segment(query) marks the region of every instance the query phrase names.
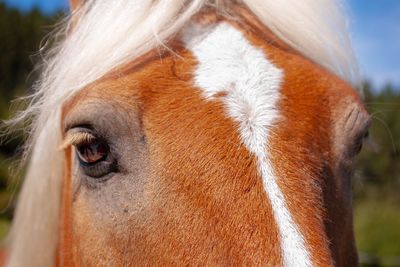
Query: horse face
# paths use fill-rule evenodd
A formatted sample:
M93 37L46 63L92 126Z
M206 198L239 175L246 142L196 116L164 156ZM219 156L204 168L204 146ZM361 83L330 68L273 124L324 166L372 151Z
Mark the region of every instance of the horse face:
M166 55L162 58L149 56L108 76L83 90L64 106L63 115L64 137L75 146L65 151L67 160L63 202L64 210L70 211L63 223L63 231L70 233L70 239L62 241L61 249L71 253L71 260L76 264L90 265L161 264L266 264L274 266L286 263L349 266L357 262L352 229L351 182L353 160L365 134L368 123L368 116L356 94L342 81L295 53L265 42L254 34L224 24L194 44L186 43L179 56ZM227 34L222 41L217 37Z

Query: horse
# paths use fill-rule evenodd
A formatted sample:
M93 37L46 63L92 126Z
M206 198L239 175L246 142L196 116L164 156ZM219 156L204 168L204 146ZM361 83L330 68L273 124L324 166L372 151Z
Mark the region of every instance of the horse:
M351 180L356 156L368 131L370 119L358 91L359 77L349 37L344 9L338 1L286 0L182 0L134 1L76 0L70 2L71 14L57 33L53 48L44 56L41 79L35 84L30 104L14 121L32 121L26 152L28 164L25 180L20 193L6 252L6 266L185 266L208 265L233 266L355 266L358 262L353 232Z

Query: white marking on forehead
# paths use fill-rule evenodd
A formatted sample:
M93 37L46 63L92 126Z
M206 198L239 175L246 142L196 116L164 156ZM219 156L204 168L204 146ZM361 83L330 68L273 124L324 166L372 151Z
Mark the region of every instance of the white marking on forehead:
M200 88L207 99L213 99L219 92L226 92L225 96L221 97L230 117L239 124L239 130L241 138L248 150L256 156L259 170L267 194L270 199L274 215L280 234L281 248L285 266L311 266L310 254L305 245L304 239L290 213L285 202L285 198L276 181L273 168L267 154L268 146L268 139L271 129L280 114L277 108L280 87L283 76L283 71L273 65L262 51L251 45L242 33L227 23L221 23L212 28L208 28L206 32L199 30L198 26L188 28L185 33L183 39L199 62L195 72L195 85ZM199 33L196 38L194 31Z

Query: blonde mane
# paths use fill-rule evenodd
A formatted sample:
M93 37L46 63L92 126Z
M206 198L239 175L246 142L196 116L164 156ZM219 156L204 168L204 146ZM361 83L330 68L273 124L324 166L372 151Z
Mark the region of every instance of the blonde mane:
M279 37L302 54L354 85L358 83L357 69L347 31L346 21L339 3L333 0L244 0L240 1L228 0L162 0L156 1L144 0L138 1L118 0L89 0L77 10L63 26L59 33L64 37L48 54L43 62L43 71L42 78L36 85L30 106L13 120L17 123L33 118L30 141L27 146L27 153L29 160L28 170L18 203L12 228L9 237L9 253L8 266L54 266L58 241L61 189L64 159L62 151L58 150L61 140L60 109L63 103L75 93L112 70L131 61L152 49L163 45L172 38L205 6L211 7L220 12L229 13L229 7L233 2L244 4L268 27Z

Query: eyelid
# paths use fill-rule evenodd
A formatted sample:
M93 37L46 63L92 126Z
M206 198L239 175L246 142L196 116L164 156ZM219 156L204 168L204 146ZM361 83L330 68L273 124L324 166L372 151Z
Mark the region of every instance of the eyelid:
M364 123L364 125L358 136L358 138L364 139L368 138L369 132L371 127L371 123L372 123L371 117L368 117Z
M97 137L91 133L86 131L78 130L70 130L66 135L59 147L59 150L63 150L72 145L77 145L83 143L88 143L92 141L97 139Z

